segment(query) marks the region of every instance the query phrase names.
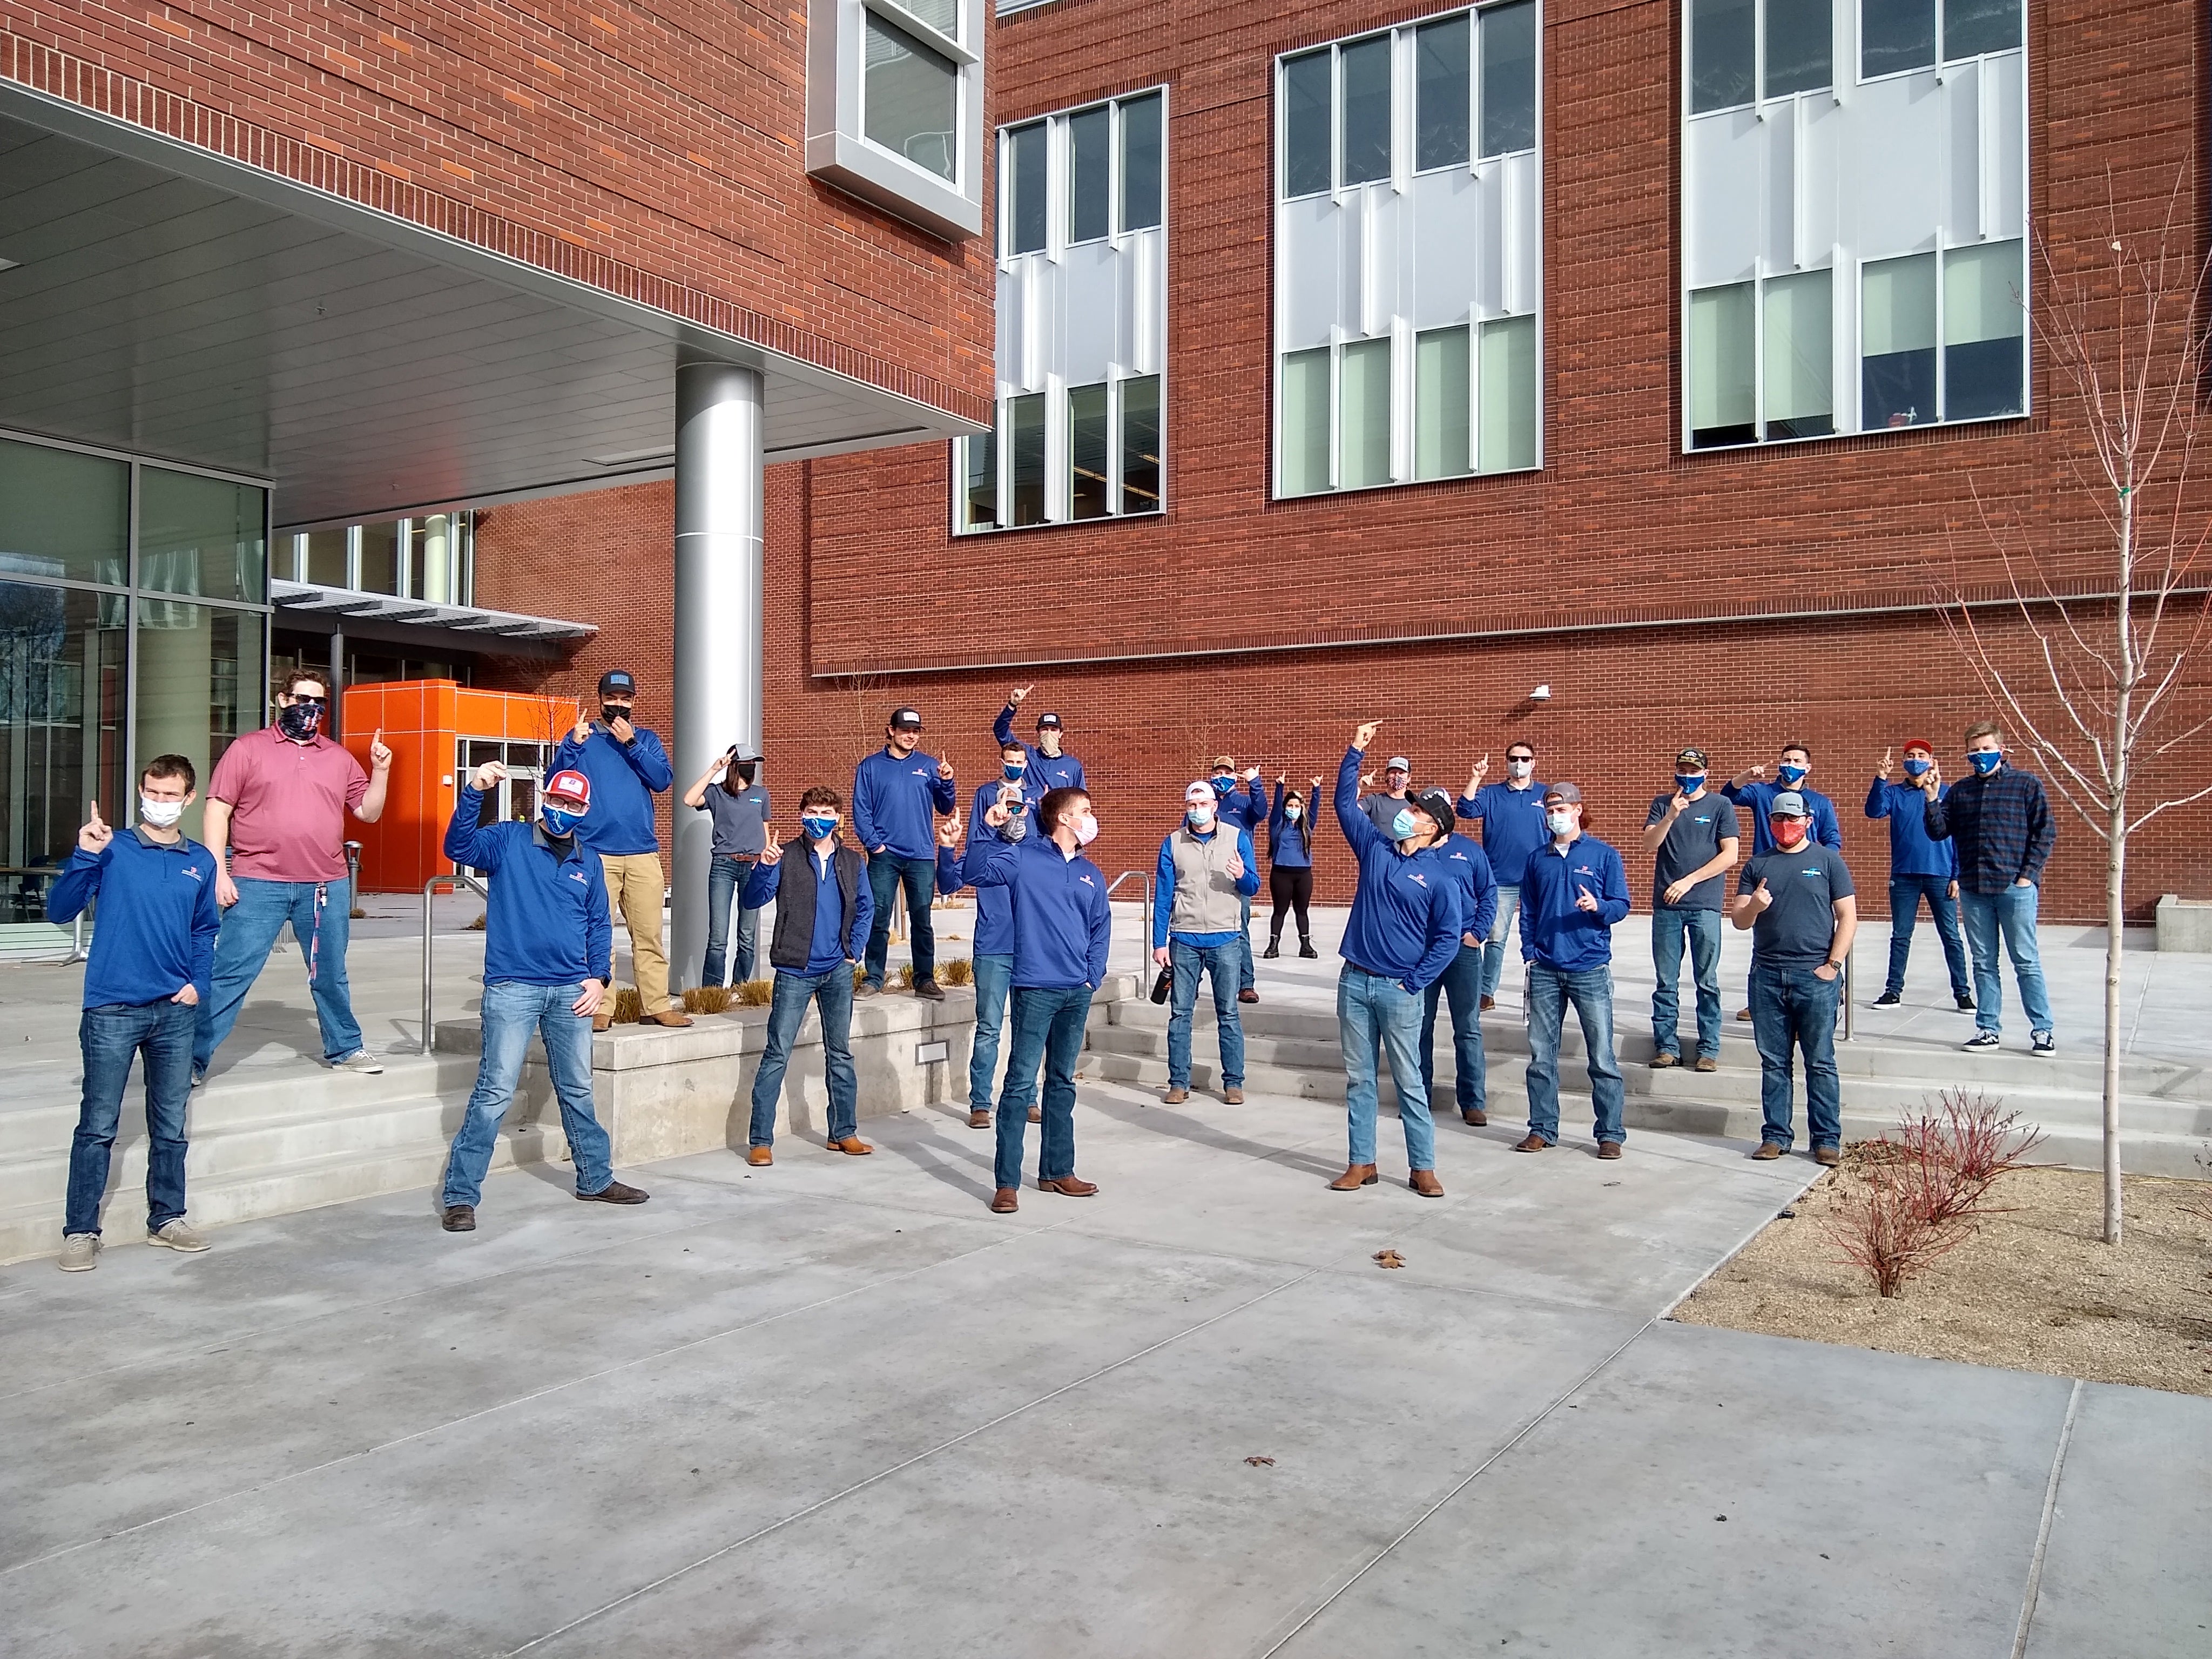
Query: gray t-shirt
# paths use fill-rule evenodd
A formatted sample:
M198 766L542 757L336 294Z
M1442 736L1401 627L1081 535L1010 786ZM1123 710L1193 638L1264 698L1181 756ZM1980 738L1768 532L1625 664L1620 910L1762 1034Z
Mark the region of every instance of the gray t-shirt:
M1767 883L1772 902L1757 917L1753 929L1754 964L1797 968L1816 967L1827 960L1835 927L1832 902L1856 895L1850 873L1839 853L1808 840L1794 852L1776 851L1751 859L1743 868L1738 884L1739 894L1753 893L1763 879Z
M1397 813L1410 805L1410 794L1405 798L1394 797L1385 793L1375 793L1363 797L1358 804L1377 830L1387 836L1395 837L1392 827Z
M1668 886L1719 856L1722 839L1739 839L1739 826L1735 806L1710 787L1677 817L1655 854L1654 908L1717 911L1724 907L1725 871L1698 883L1678 902L1668 906L1664 896ZM1673 797L1672 793L1655 798L1646 818L1646 829L1662 822Z
M711 815L714 829L712 855L756 858L765 850L767 826L770 814L769 796L766 787L757 783L732 796L720 782L714 782L706 789L703 809Z

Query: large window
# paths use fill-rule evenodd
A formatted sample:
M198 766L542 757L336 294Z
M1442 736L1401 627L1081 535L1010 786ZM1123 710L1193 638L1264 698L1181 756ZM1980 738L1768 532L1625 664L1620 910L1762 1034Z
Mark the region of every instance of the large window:
M1769 100L1831 86L1833 74L1833 24L1830 0L1691 0L1689 13L1690 108L1694 114L1753 102L1754 94Z
M281 579L462 607L472 605L473 515L461 509L410 519L297 532L280 542L275 568Z
M1937 42L1941 39L1942 59L1953 61L2018 49L2021 44L2021 0L1860 0L1859 33L1862 78L1931 68L1938 62Z
M811 0L808 18L806 165L810 173L948 239L975 235L982 228L982 50L985 24L984 0Z

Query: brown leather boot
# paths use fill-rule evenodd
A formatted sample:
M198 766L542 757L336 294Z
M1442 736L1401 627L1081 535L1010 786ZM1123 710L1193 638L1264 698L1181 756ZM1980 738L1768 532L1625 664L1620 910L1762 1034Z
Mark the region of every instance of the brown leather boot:
M1440 1181L1432 1170L1418 1170L1411 1172L1407 1184L1416 1194L1427 1198L1440 1198L1445 1194Z
M1189 1092L1187 1087L1171 1086L1164 1093L1162 1097L1163 1103L1170 1105L1180 1104L1188 1101Z
M1038 1182L1039 1189L1072 1197L1089 1197L1099 1191L1097 1185L1071 1175L1048 1179L1040 1178Z
M1379 1176L1376 1166L1371 1164L1350 1165L1343 1174L1328 1184L1328 1190L1350 1192L1378 1182Z
M981 1129L990 1127L993 1122L990 1111L979 1109L970 1111L967 1122L970 1129Z
M1533 1131L1521 1141L1516 1143L1511 1150L1519 1152L1538 1152L1548 1149L1551 1144Z
M860 1139L856 1136L849 1136L841 1139L830 1139L825 1142L827 1149L854 1156L870 1155L874 1149L872 1146Z
M990 1209L994 1213L1008 1214L1016 1212L1019 1207L1018 1189L1012 1188L996 1188L989 1205Z
M1480 1109L1468 1109L1462 1111L1463 1123L1474 1127L1486 1127L1488 1121L1486 1111Z
M746 1157L749 1164L755 1167L764 1167L771 1165L774 1162L771 1146L765 1145L756 1145L749 1147Z
M603 1033L610 1030L613 1022L613 1016L611 1010L603 1008L602 1012L594 1014L592 1018L592 1029L595 1033Z
M1042 1124L1042 1115L1040 1106L1033 1105L1028 1109L1027 1121L1033 1124Z
M1222 1097L1224 1103L1235 1105L1244 1103L1244 1097L1241 1087L1232 1085L1225 1088Z
M692 1018L679 1008L672 1006L659 1012L643 1016L646 1022L669 1028L679 1028L689 1027L694 1024Z

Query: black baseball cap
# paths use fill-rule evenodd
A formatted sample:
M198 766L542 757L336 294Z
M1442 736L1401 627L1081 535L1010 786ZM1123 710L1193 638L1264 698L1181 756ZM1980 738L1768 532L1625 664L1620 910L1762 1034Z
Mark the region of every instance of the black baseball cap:
M919 711L911 708L902 707L893 710L887 725L893 730L921 731L923 727L923 720Z
M1063 729L1063 724L1060 716L1055 713L1048 712L1039 715L1036 723L1037 729Z
M1692 763L1702 769L1709 764L1707 755L1703 750L1695 746L1687 746L1680 750L1675 758L1675 763L1679 766L1686 763Z
M599 683L598 691L603 696L617 693L634 696L636 687L635 678L629 670L611 670L602 675Z
M1443 789L1433 788L1413 796L1413 803L1437 823L1440 835L1450 834L1455 827L1455 816L1451 799Z

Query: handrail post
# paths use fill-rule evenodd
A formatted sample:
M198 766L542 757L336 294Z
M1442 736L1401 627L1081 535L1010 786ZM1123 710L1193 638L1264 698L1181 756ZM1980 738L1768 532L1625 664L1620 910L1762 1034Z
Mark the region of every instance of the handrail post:
M432 1024L433 980L433 908L434 889L439 878L434 877L423 887L422 1007L422 1041L420 1052L427 1056L434 1051L434 1035Z
M1844 1008L1843 1014L1843 1041L1850 1042L1855 1035L1856 1012L1854 994L1856 941L1847 951L1842 973Z

